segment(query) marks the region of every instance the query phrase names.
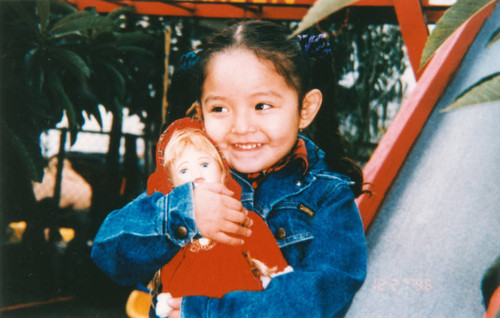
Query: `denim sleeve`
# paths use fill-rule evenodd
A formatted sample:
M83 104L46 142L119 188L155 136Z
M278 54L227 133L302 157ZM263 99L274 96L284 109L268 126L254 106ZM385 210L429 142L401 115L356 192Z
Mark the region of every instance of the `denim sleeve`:
M295 271L274 278L266 289L258 292L238 291L226 294L221 299L198 296L184 297L182 302L181 311L181 317L333 317L345 314L355 294L365 279L367 258L365 237L360 216L351 191L346 184L341 184L332 191L321 205L314 218L311 225L314 238L304 250L304 257L299 264L292 264Z
M199 235L194 219L193 202L193 186L191 182L173 189L167 196L157 192L149 196L145 192L121 209L111 212L106 218L95 237L91 254L93 260L99 268L117 282L124 285L133 284L150 279L155 272L165 264L178 252L179 248L187 244L194 236ZM179 236L179 227L183 230Z

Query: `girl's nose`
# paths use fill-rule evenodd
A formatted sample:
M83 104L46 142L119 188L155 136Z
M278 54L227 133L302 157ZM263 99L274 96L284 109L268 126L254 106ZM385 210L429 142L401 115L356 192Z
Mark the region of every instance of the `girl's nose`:
M251 112L243 111L244 110L239 110L234 113L231 130L232 133L239 134L244 134L248 133L256 131L255 130L255 128Z

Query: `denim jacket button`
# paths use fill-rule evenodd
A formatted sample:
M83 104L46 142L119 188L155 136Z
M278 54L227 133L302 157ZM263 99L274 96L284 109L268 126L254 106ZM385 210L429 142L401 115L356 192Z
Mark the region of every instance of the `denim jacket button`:
M175 236L179 239L185 239L187 237L188 233L188 232L187 228L183 226L180 226L175 229Z
M295 183L295 185L299 187L302 186L302 182L300 180L296 180Z
M275 236L277 240L281 240L285 238L286 236L286 231L283 227L279 227L275 232Z

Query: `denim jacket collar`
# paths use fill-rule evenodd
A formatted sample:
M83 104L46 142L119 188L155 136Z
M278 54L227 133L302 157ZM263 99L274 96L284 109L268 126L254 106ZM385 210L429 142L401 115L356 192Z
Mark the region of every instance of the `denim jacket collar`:
M326 155L312 141L302 136L298 136L305 141L308 155L309 167L306 173L302 174L300 170L296 168L297 162L291 162L283 168L274 172L266 178L258 188L254 190L246 179L236 173L233 172L233 176L242 187L242 193L241 202L248 208L266 218L268 214L277 203L285 200L290 197L297 195L309 188L319 175L331 178L336 178L345 179L345 177L333 172L329 171L327 166L322 159Z

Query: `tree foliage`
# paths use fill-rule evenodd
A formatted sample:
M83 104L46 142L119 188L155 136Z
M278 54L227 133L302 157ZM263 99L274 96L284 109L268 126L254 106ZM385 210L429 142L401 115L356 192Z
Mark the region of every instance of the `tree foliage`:
M439 47L450 37L452 33L478 12L482 10L486 6L498 0L459 0L446 11L436 24L436 25L428 39L422 53L420 67L424 66L434 54Z
M335 68L339 74L339 83L336 89L337 91L338 115L341 120L341 131L348 140L350 145L350 153L358 162L363 163L368 160L391 120L390 108L398 108L404 94L405 86L401 77L406 68L404 45L401 34L398 27L393 25L353 23L348 25L347 29L332 38L334 50L334 60ZM339 27L332 24L330 31L335 30Z
M329 19L322 22L316 27L311 27L307 32L314 33L321 32L327 35L332 47L334 69L337 75L337 82L332 85L331 90L335 92L335 109L323 110L319 115L328 117L328 121L333 123L340 122L340 131L347 140L348 155L361 164L368 160L387 128L402 99L406 87L401 78L408 64L405 56L403 39L398 27L390 24L375 24L364 22L356 16L350 15L349 20L354 21L334 22Z
M444 111L449 111L457 109L468 106L491 102L500 100L500 73L496 73L494 74L483 78L470 87L460 94L454 102L442 110Z
M335 69L339 74L339 84L336 88L339 113L328 116L340 116L342 133L350 143L350 154L358 163L363 163L368 160L392 118L388 113L391 104L399 107L405 88L401 77L406 67L403 41L398 26L386 24L369 24L362 18L351 17L351 22L336 23L330 22L325 18L340 14L342 9L354 2L347 0L318 0L309 10L293 33L293 36L308 29L310 33L314 25L331 34L331 40L333 48ZM349 17L349 11L344 10L345 14Z
M115 114L121 114L122 107L129 104L133 94L130 86L135 86L135 76L141 66L137 62L151 61L152 53L145 49L145 43L153 42L150 36L140 32L125 34L121 31L124 15L129 9L124 9L102 16L91 10L79 11L66 3L42 0L38 1L13 1L1 2L2 33L1 44L1 81L2 131L5 135L3 146L12 150L24 164L32 179L40 180L44 163L42 159L39 144L39 135L45 130L54 127L65 114L67 118L72 142L76 140L77 133L85 121L84 113L94 117L102 124L98 107L100 103Z

